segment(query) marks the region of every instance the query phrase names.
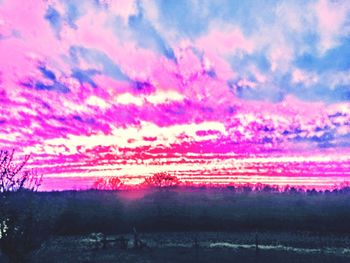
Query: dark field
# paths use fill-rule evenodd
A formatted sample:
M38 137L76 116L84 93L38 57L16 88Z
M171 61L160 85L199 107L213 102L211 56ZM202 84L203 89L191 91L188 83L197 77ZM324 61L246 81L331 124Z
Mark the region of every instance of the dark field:
M318 237L306 236L307 241L303 240L304 235L298 235L291 233L275 234L263 233L259 235L261 242L257 252L254 243L255 233L245 233L199 232L195 233L183 232L178 232L174 233L146 233L142 235L142 238L150 247L140 250L136 250L132 248L132 243L129 244L129 248L125 250L120 249L113 244L108 245L106 248L98 248L89 236L80 236L55 238L49 241L46 247L38 251L35 262L126 262L221 262L349 262L350 258L350 250L342 248L328 247L322 247ZM198 243L198 247L194 246L194 241L197 237ZM282 242L276 242L275 238L281 238ZM132 240L132 235L123 236ZM311 241L316 239L316 243L307 243ZM344 244L350 242L344 240ZM321 248L315 248L316 244ZM309 246L314 248L305 248Z
M265 192L239 191L227 188L219 189L206 189L176 188L170 189L121 191L41 192L20 192L11 194L12 209L19 210L24 208L31 213L31 229L34 235L46 233L41 245L26 257L26 262L350 262L350 193L343 191L321 193L313 192ZM134 227L143 245L134 249ZM128 241L127 247L122 248L116 240L122 237ZM1 256L0 261L6 262L5 256Z

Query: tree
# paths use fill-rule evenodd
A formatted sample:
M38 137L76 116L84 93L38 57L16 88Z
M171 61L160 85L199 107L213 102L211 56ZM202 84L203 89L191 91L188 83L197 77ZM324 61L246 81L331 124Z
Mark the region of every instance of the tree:
M123 185L122 181L117 177L115 176L111 177L106 177L97 179L94 183L92 187L93 189L102 190L119 190Z
M34 170L28 171L29 170L22 171L25 165L29 159L31 155L26 155L23 161L16 165L14 161L14 149L12 152L0 150L0 192L2 196L5 196L12 192L20 191L25 189L31 191L36 191L40 185L42 180L42 176L37 175Z
M10 262L26 262L28 254L39 247L42 242L42 235L38 233L36 225L37 221L37 216L33 211L33 201L31 193L37 191L43 177L32 170L25 170L23 169L31 156L26 155L22 161L17 164L14 160L14 150L10 151L6 151L0 150L0 196L1 200L0 205L0 249L8 258Z
M158 172L160 173L155 173L153 176L145 178L143 184L148 186L160 188L166 188L178 186L180 184L180 180L175 176L173 176L166 172Z

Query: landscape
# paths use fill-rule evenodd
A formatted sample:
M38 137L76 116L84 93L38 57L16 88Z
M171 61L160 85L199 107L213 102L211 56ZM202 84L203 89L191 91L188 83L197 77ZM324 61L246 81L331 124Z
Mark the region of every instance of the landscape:
M40 0L34 1L0 0L0 263L151 262L159 263L192 262L350 262L350 47L349 43L350 2L343 0L277 1L239 0Z

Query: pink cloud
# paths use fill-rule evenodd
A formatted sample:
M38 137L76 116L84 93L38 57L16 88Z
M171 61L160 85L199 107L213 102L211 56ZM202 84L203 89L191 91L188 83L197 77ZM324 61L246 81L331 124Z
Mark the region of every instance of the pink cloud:
M211 31L206 35L196 40L196 46L206 51L213 52L217 54L223 55L240 51L243 51L249 53L253 52L254 48L254 43L245 37L241 31L237 28L232 30L222 31L215 29Z
M319 0L315 7L318 23L318 30L321 37L321 44L320 51L323 52L334 46L338 44L339 37L344 36L349 33L344 27L347 20L347 17L350 6L347 1L334 1L334 2L327 0Z

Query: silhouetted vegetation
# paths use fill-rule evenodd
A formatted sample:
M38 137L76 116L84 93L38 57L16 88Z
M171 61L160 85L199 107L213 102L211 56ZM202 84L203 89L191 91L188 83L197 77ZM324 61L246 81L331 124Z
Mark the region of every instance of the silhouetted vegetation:
M180 181L178 178L178 177L172 175L166 172L158 172L160 173L155 173L153 176L145 178L144 182L141 184L149 187L162 188L167 189L173 187L179 186L180 185Z
M40 216L41 207L37 206L36 201L32 193L38 189L41 181L41 176L37 175L34 171L29 171L23 169L30 156L25 156L23 161L17 164L14 160L14 151L0 151L0 241L0 251L6 255L10 262L26 262L28 256L31 252L40 247L41 243L45 240L46 229L50 228L42 224Z
M123 187L123 183L122 182L118 177L112 176L110 177L102 177L96 180L93 185L92 188L92 189L99 190L109 190L113 191L114 190L118 190L122 188Z

